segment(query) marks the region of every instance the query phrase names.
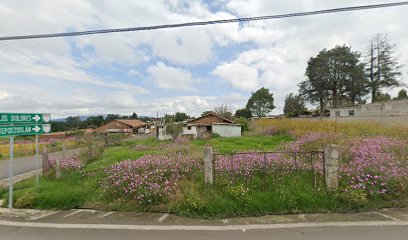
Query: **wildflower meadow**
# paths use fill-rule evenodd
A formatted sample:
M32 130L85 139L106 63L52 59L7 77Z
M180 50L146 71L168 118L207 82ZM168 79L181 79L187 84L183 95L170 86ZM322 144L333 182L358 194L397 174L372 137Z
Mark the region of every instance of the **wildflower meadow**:
M338 123L322 121L276 119L251 121L250 131L240 138L216 138L205 140L178 139L174 141L157 142L154 138L139 140L127 139L104 149L100 157L91 161L85 160L80 157L62 160L60 164L63 175L58 181L51 175L42 176L40 189L36 192L28 181L16 184L16 197L20 207L47 208L77 208L81 207L123 211L154 211L175 213L180 215L210 218L278 213L335 212L363 210L382 207L408 206L408 138L405 131L372 124L362 125L358 123ZM340 152L339 179L339 188L336 192L325 190L322 151L327 144L338 144ZM216 153L214 157L215 175L215 184L211 186L205 184L203 170L203 146L212 145ZM55 161L50 159L50 170L55 168Z

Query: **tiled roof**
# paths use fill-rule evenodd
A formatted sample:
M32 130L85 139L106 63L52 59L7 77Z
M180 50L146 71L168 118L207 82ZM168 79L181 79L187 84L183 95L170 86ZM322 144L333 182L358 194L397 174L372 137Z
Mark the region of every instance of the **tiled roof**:
M147 124L139 120L133 119L117 119L114 121L117 121L125 124L130 126L134 128L137 127L141 127L146 125Z

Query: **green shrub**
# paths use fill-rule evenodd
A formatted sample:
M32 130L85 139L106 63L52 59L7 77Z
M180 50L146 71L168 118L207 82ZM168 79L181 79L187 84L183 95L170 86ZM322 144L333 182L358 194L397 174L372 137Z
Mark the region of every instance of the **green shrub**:
M249 129L249 123L247 119L243 117L238 117L240 118L235 119L235 123L236 122L241 125L241 130L242 132L250 130Z
M367 203L368 202L367 193L365 190L361 189L354 189L346 192L340 192L338 195L339 199L345 203L348 204L356 206L361 206Z

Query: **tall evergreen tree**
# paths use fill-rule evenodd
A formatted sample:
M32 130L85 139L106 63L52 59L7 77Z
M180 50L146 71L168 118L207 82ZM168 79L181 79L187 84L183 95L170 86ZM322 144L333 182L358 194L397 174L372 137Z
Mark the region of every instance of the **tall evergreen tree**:
M371 40L369 46L368 54L366 62L366 73L368 81L367 86L369 90L370 88L372 99L372 103L377 101L376 97L381 89L385 88L389 88L401 86L399 78L401 74L401 66L399 64L395 55L395 50L396 46L389 43L388 39L386 34L376 34Z
M283 111L286 117L297 117L301 115L303 113L307 111L304 100L302 99L300 95L295 95L292 93L291 93L287 95L285 99L285 103Z

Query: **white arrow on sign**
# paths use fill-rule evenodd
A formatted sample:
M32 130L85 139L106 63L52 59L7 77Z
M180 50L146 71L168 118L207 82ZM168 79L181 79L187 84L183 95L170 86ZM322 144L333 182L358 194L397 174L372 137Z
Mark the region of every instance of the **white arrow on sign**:
M40 127L36 126L33 128L32 129L36 132L38 132L42 129Z
M40 116L36 115L32 118L37 122L42 118Z

